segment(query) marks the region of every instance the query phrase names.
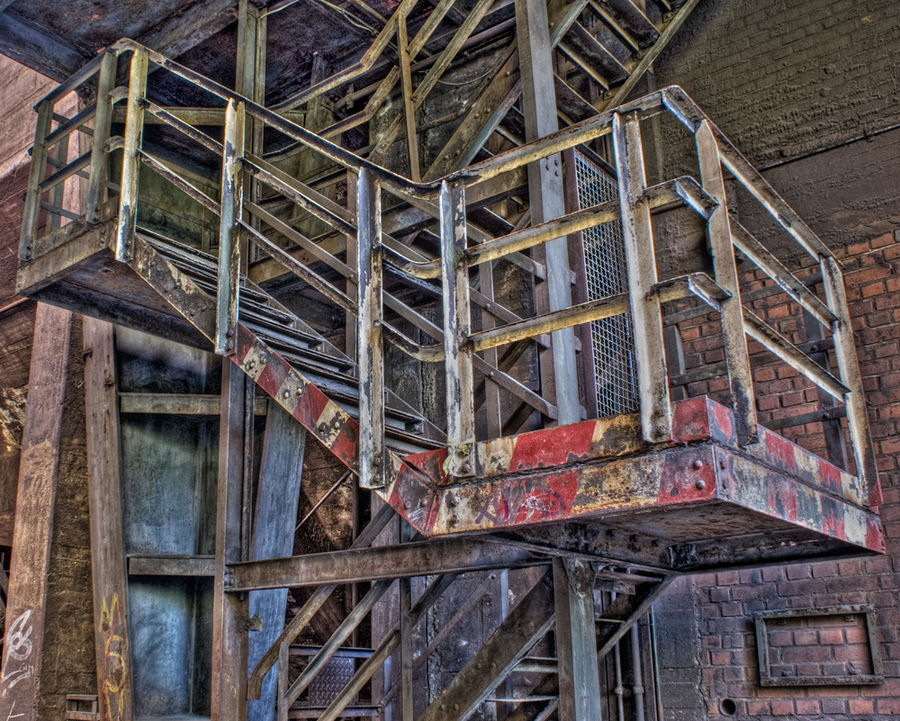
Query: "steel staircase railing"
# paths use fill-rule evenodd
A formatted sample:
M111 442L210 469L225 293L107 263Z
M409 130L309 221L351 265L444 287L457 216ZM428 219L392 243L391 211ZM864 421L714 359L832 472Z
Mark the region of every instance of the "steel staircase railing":
M475 474L475 371L482 372L553 417L554 411L508 373L486 365L479 352L597 319L629 313L635 328L642 434L646 442L666 442L672 433L661 321L663 303L695 296L720 314L729 382L741 444L756 440L755 402L746 341L748 335L846 405L857 471L870 503L878 502L877 478L865 415L861 381L839 264L832 253L680 88L671 86L431 182L416 182L369 161L184 66L128 39L122 40L38 104L38 120L20 249L23 263L35 256L41 195L77 173L88 180L87 219L96 218L106 186L106 155L121 145L123 152L115 257L124 262L132 257L140 191L137 171L143 165L161 174L220 219L215 347L218 353L234 354L239 317L240 276L247 271L239 237L244 236L262 252L301 277L335 305L358 316L360 383L359 473L361 485L387 495L401 460L384 451L384 339L419 359L443 363L447 382L447 437L450 454L444 470L453 478ZM474 293L469 282L469 268L542 245L555 238L602 224L618 217L623 221L629 292L534 317L512 320L478 331L471 326ZM466 216L466 194L474 185L606 135L612 135L619 186L618 203L605 203L475 243ZM755 264L833 335L839 370L836 378L742 305L734 249ZM244 149L244 128L249 117L352 172L358 178L357 211L353 213ZM651 213L677 204L693 209L705 223L713 258L713 276L658 280ZM795 245L820 263L826 291L822 300L806 288L777 257L730 216L724 181L726 172L790 235ZM648 188L644 175L640 122L660 113L672 114L695 138L701 181L680 177ZM165 162L141 147L144 121L147 112L207 150L221 154L222 179L219 200L209 197ZM148 69L153 65L226 102L224 144L177 118L147 98ZM242 195L248 175L344 235L358 237L359 267L350 267ZM440 258L423 257L381 231L381 194L385 192L438 218L441 243ZM383 291L384 270L407 282L441 280L437 293L443 296L443 328ZM355 299L278 246L260 229L264 224L280 230L359 288ZM93 120L93 150L47 176L48 147ZM53 104L66 93L93 79L98 75L98 103L53 129ZM419 344L385 321L385 305L436 340L433 344ZM110 138L111 105L126 102L124 139ZM113 88L118 55L131 55L129 87Z

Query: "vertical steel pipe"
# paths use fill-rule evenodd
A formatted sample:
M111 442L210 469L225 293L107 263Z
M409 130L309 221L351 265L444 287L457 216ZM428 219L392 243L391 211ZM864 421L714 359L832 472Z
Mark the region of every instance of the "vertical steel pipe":
M357 188L357 232L358 310L357 321L360 435L359 440L359 478L361 488L380 488L385 485L384 468L384 435L385 413L384 388L383 313L383 277L380 185L368 169L362 168L359 173Z
M147 52L141 50L135 50L132 55L127 103L125 131L123 148L122 175L119 202L119 211L116 242L116 259L122 262L131 260L133 253L133 242L137 219L139 157L142 141L144 114L144 104L147 84L148 62Z
M238 238L238 222L241 216L242 198L242 188L240 166L244 152L245 124L244 104L230 100L226 109L223 151L219 246L215 352L222 355L232 354L235 350L235 328L238 322L240 294L241 250Z
M442 270L446 391L447 434L450 451L448 458L448 471L451 476L471 476L474 472L475 421L473 356L466 343L471 331L468 265L465 260L466 234L465 188L462 183L449 184L445 181L441 184L440 201L441 266Z

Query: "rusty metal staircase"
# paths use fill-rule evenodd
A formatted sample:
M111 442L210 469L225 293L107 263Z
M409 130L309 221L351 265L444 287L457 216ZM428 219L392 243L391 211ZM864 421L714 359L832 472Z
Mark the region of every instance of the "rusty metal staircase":
M418 183L334 144L282 115L129 40L122 40L40 104L20 253L19 290L41 300L190 343L213 347L299 423L386 505L348 550L259 561L229 559L216 578L230 596L267 589L315 585L314 593L250 675L251 695L338 584L365 582L371 587L298 678L289 679L287 663L279 664L281 721L314 676L331 659L396 579L436 575L414 604L403 589L410 624L464 571L554 565L554 584L539 578L445 691L425 708L423 720L458 719L487 699L551 628L555 613L594 620L594 583L617 581L641 590L608 605L587 637L608 652L674 574L728 567L880 551L884 545L876 508L880 498L839 265L832 254L679 87L660 90L435 180ZM506 346L553 347L567 328L624 314L634 323L640 408L633 414L558 424L561 389L534 388L490 353ZM520 315L486 293L470 271L508 260L528 281L560 271L529 254L533 249L615 220L622 222L627 260L627 292ZM495 236L467 217L468 199L482 184L537 163L551 169L561 153L609 135L612 140L619 197L535 223L526 218ZM852 469L838 468L757 423L747 336L845 404L855 463ZM672 403L660 320L672 307L701 306L721 319L728 405L703 396ZM831 374L743 304L735 252L747 258L832 334L839 372ZM350 359L252 277L255 263L275 263L355 321L359 357ZM724 180L726 172L782 226L791 242L820 263L826 298L815 295L729 211ZM197 237L169 238L144 225L139 211L148 172L170 183L218 225L217 255L206 251ZM248 141L267 132L279 134L342 168L356 185L354 212L280 169ZM653 214L681 209L704 226L713 256L710 271L659 279L655 259ZM446 427L441 429L385 389L385 342L419 362L442 364L446 385ZM700 180L681 176L648 186L643 167L640 123L664 112L683 124L696 144ZM225 125L222 140L156 103L148 86L152 67L209 94ZM477 378L541 418L537 430L512 436L486 432L478 423ZM150 116L214 162L216 199L144 139ZM382 201L429 217L441 248L430 256L384 231ZM322 717L337 718L403 638L390 629ZM54 120L54 105L65 93L96 80L98 101L70 119ZM48 150L77 129L89 129L90 149L52 171ZM80 176L87 180L86 214L74 214L51 200L56 187ZM290 221L295 206L346 242L338 251L308 237ZM369 546L396 512L418 536L395 547ZM421 297L442 298L440 324L415 309ZM130 59L128 85L116 86L118 65ZM115 105L125 103L123 133L115 134ZM596 668L580 658L579 673L596 674ZM401 331L402 320L422 334L416 337Z

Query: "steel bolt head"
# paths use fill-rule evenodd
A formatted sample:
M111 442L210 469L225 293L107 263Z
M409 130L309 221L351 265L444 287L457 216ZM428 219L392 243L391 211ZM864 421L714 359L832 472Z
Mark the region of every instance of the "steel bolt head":
M702 490L706 488L706 483L704 480L700 479L696 481L695 485L698 490Z
M703 463L702 461L698 459L693 461L693 467L695 470L699 470L703 468Z

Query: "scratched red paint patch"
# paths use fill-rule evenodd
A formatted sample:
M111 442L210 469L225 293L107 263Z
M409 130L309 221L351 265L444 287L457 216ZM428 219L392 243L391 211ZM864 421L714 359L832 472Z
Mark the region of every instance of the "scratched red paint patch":
M775 464L792 471L796 471L796 465L794 451L794 444L782 437L774 433L768 431L764 431L766 452L769 457L769 460Z
M723 405L707 399L707 405L712 414L713 422L710 431L711 437L720 442L730 445L737 445L737 437L734 422L734 415L732 410Z
M277 399L277 394L289 372L289 368L284 360L277 355L269 360L264 369L257 379L256 384L271 397Z
M431 536L436 521L439 509L439 495L434 493L427 487L426 480L417 470L405 462L401 467L388 502L391 507L404 518L419 532L426 536Z
M514 526L525 525L569 516L578 488L578 473L574 469L552 476L543 478L540 485L532 487L516 499L516 505L510 508L510 517Z
M301 396L293 414L294 418L308 429L314 431L316 422L329 401L328 397L320 390L316 386L309 384Z
M874 516L869 516L867 519L866 542L866 546L874 551L885 552L885 544L883 532L879 518Z
M823 459L819 459L819 473L822 487L838 493L842 493L841 470Z
M837 502L829 498L823 498L822 507L822 515L821 520L823 533L830 536L844 540L846 539L844 514L843 509Z
M421 452L404 456L403 460L421 473L428 477L430 481L440 485L444 485L449 482L449 478L444 472L444 463L448 455L448 448L440 448L434 450Z
M596 424L593 420L580 423L524 434L518 437L509 463L509 472L558 466L587 457Z
M686 400L676 403L673 415L672 436L673 441L683 443L705 440L709 438L709 416L705 397L699 397Z
M798 517L798 502L796 489L793 484L776 483L772 483L768 485L767 494L767 502L770 509L774 509L775 514L779 517L789 521L796 521Z
M693 452L674 453L669 451L664 463L658 483L658 500L660 504L673 504L707 500L716 497L716 473L711 450L707 447L702 447Z
M352 419L348 419L344 424L340 432L336 437L329 450L349 467L355 470L358 468L358 449L359 441L357 424Z

